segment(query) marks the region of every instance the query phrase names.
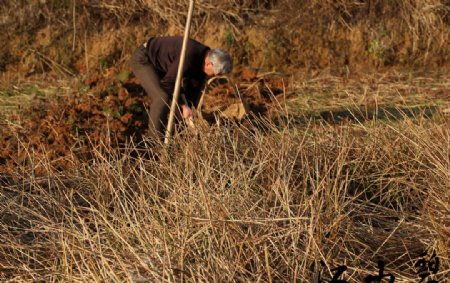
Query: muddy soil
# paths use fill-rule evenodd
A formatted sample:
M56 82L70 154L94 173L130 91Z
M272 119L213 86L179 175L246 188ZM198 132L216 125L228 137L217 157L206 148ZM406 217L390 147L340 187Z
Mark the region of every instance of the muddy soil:
M66 170L76 167L78 162L91 159L92 150L100 145L118 149L131 140L138 143L145 137L148 126L147 110L151 102L134 77L119 80L117 71L113 70L106 75L97 74L90 77L85 82L89 89L86 93L76 93L51 100L40 98L29 108L8 117L9 124L0 128L0 172L10 173L22 166L33 166L37 175L50 164L55 170ZM206 86L199 116L211 124L217 123L217 119L241 120L252 115L270 116L275 103L284 98L286 85L283 77L272 74L260 74L252 70L243 70L240 75L240 83L234 83L226 79L215 79Z

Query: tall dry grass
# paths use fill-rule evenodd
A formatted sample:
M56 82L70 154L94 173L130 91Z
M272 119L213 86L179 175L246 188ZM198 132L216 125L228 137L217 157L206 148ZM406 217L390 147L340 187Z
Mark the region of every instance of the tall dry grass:
M124 282L177 281L225 282L229 281L270 282L312 282L321 271L321 276L331 278L330 269L346 264L348 268L343 277L352 282L359 282L368 274L377 275L377 260L386 261L385 272L394 274L398 282L419 282L415 264L423 252L436 252L440 260L439 272L433 278L442 280L449 276L449 211L449 148L450 138L447 118L437 115L431 120L418 117L370 124L344 124L337 126L311 121L301 125L290 122L279 125L263 120L256 120L246 128L230 125L220 126L195 134L184 133L177 135L168 147L158 145L152 149L131 144L119 152L104 145L93 146L94 159L77 165L71 172L58 172L47 159L36 159L30 148L29 164L17 168L15 175L2 177L0 184L0 280L8 282L26 281L65 282ZM47 174L36 176L34 168L46 167ZM149 152L155 153L157 157L142 156Z
M0 24L5 25L9 24L18 31L25 29L39 28L46 24L54 24L63 27L72 27L73 24L85 26L90 24L106 22L117 26L139 21L140 17L149 25L163 24L184 27L187 9L189 4L189 0L177 1L133 0L129 1L119 0L106 1L100 0L96 1L78 0L46 0L44 1L18 2L8 1L0 7ZM196 1L194 17L194 24L200 24L207 21L212 17L237 21L242 20L243 13L254 11L268 5L269 1ZM149 22L149 18L155 20Z

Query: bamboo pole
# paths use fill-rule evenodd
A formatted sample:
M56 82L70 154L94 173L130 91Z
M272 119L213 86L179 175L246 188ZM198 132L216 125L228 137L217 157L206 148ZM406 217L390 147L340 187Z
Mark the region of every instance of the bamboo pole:
M179 94L181 86L182 73L184 64L187 45L190 29L192 16L194 8L194 0L190 0L188 14L184 34L183 42L180 57L177 75L174 91L172 98L172 101L170 111L167 128L166 131L164 144L168 144L171 135L173 124L174 116L177 104Z

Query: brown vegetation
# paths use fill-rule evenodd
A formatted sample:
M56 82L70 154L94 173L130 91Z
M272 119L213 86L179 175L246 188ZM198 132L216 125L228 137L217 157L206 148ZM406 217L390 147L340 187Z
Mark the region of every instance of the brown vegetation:
M435 251L441 260L438 274L433 274L433 278L442 280L449 276L449 193L448 124L442 116L437 116L432 124L426 119L405 119L397 124L359 125L345 124L338 126L321 123L296 127L288 121L282 128L264 120L255 121L252 127L240 128L235 125L221 126L194 136L176 136L170 147L158 146L150 150L127 144L120 153L104 144L92 146L90 162L79 162L75 148L72 156L64 157L65 162L72 163L74 168L62 172L44 156L36 156L31 149L24 148L28 161L18 165L11 175L1 177L0 226L0 279L18 281L122 281L135 282L158 281L289 281L310 282L322 269L322 276L330 278L329 270L343 264L349 267L344 277L352 282L359 282L367 275L377 273L377 260L385 260L385 272L393 274L400 281L418 281L418 268L414 266L426 251L430 257ZM149 150L157 154L157 159L142 157L131 152ZM320 259L327 265L320 267Z
M7 122L0 130L0 171L11 173L15 171L16 167L29 162L27 149L32 150L35 157L43 156L52 166L61 170L71 169L76 165L72 162L67 162L67 158L88 161L91 157L91 145L106 144L113 148L117 148L132 140L136 143L142 142L148 128L148 117L146 111L150 103L149 99L134 77L130 77L127 73L119 73L113 68L106 73L98 73L85 80L86 92L80 93L74 93L56 98L38 97L31 101L30 106L7 117ZM222 78L211 82L207 89L208 93L202 104L199 114L211 125L222 119L233 120L240 120L247 115L271 117L271 108L277 107L272 101L282 102L285 98L283 89L288 84L283 82L283 78L273 78L258 77L257 72L251 77L247 77L244 83L233 84ZM243 108L242 113L232 109L235 104ZM41 173L44 168L39 166L34 169ZM198 117L197 122L203 121Z
M449 46L450 4L443 0L425 0L389 1L374 0L360 1L282 1L201 1L197 3L193 26L192 36L213 46L220 46L230 49L237 65L246 64L268 70L297 71L301 68L329 69L338 73L387 66L410 66L428 68L448 67L450 57ZM3 76L4 83L14 82L16 76L28 76L51 71L57 75L85 74L90 70L102 69L113 65L127 68L127 61L132 51L149 36L161 34L181 34L188 1L143 1L139 0L91 1L84 0L72 1L46 0L44 1L20 2L8 1L0 7L1 24L0 71L6 72Z
M387 111L382 121L366 111L383 111L382 102L373 103L365 98L378 97L388 102L392 91L403 90L404 94L440 95L437 83L427 90L420 79L402 86L400 78L380 79L373 90L367 82L376 78L360 78L355 87L342 91L365 104L365 112L349 112L343 120L336 111L323 111L337 116L294 116L293 102L284 100L290 93L282 91L283 80L273 74L260 74L247 70L240 75L244 79L236 86L221 80L213 82L205 97L202 115L216 122L209 126L198 124L197 132L179 131L168 147L148 144L145 138L145 119L131 105L145 108L145 98L130 78L123 83L112 70L107 77L94 76L85 82L90 86L89 92L46 102L9 119L9 125L1 128L0 177L0 279L7 281L120 281L135 282L158 281L312 281L321 271L322 277L332 278L329 270L344 264L349 266L344 278L356 283L370 274L376 274L378 259L386 262L386 272L403 281L419 280L417 263L425 252L430 258L435 251L441 264L433 279L443 279L449 275L449 200L448 117L438 109L409 111L398 108L395 115ZM330 105L338 105L339 85L347 82L328 77L305 80L296 91L325 93ZM243 101L254 114L270 115L265 118L248 118L238 123L219 119L231 101ZM365 82L366 97L356 97L360 83ZM299 102L305 107L314 102ZM375 120L364 123L364 117ZM396 86L388 92L387 85Z

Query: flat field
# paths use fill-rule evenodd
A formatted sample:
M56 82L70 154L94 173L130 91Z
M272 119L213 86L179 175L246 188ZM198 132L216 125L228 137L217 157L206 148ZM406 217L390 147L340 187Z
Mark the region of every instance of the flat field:
M196 130L180 128L169 145L148 145L145 136L145 120L139 107L145 108L145 97L139 96L139 88L133 89L133 79L122 83L114 77L94 79L83 93L61 88L48 89L26 86L2 92L12 101L19 96L31 96L29 105L3 117L0 187L1 230L0 261L1 279L7 281L122 281L136 282L159 281L308 281L334 277L346 265L346 271L340 276L351 282L359 282L370 275L378 275L380 261L384 263L384 272L403 282L419 281L426 271L442 283L449 275L449 159L448 78L434 74L429 77L396 73L347 78L319 75L294 80L275 74L247 74L234 84L224 81L207 88L202 108L205 121L198 117ZM238 121L239 107L241 101L249 115Z

